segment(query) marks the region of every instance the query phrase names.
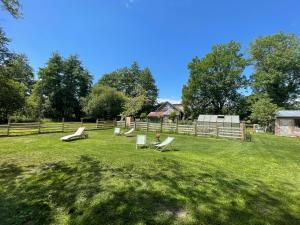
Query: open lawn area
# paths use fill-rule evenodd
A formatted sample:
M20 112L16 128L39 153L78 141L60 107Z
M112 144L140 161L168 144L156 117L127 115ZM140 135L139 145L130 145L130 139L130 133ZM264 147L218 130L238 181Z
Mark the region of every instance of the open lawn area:
M0 140L0 225L21 224L27 225L58 224L82 224L86 225L111 224L233 224L240 225L253 224L295 225L300 223L300 139L277 137L265 134L254 135L251 142L179 135L175 135L174 147L176 151L158 152L152 149L135 149L136 137L112 136L113 130L89 131L89 139L63 143L59 140L61 133L2 138ZM153 141L155 133L147 133L148 141ZM163 133L162 140L167 136Z

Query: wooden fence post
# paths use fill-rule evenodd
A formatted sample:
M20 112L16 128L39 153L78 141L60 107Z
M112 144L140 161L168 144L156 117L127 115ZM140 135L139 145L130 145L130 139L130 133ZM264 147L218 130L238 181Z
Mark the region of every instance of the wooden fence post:
M134 117L134 129L136 130L137 125L136 120Z
M177 116L176 124L176 128L175 133L178 133L178 121L179 123L178 119L179 120Z
M41 132L41 120L39 118L38 125L38 134L42 133Z
M64 132L64 118L62 118L62 132Z
M241 135L242 140L245 140L245 122L243 122L241 123L240 124L241 133L242 137Z
M8 118L7 131L7 136L9 136L10 130L10 117Z
M83 118L81 118L81 126L83 126Z
M197 121L194 121L195 125L194 126L194 131L196 137L197 135Z
M160 131L162 134L163 130L163 116L161 119L160 127Z
M148 133L149 130L149 118L147 118L147 126L146 129Z
M97 117L96 122L96 127L98 130L98 125L99 121Z

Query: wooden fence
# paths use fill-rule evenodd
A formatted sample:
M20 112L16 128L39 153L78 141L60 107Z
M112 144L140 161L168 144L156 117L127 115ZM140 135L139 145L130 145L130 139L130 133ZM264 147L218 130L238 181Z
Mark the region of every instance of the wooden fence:
M81 122L64 122L64 120L60 121L62 122L42 122L20 123L12 123L8 122L7 124L1 125L0 126L0 136L15 136L19 135L38 134L46 133L63 132L71 132L76 130L80 127L84 127L88 130L107 129L111 129L116 125L115 121L102 121L98 120L94 123L90 122L85 123L82 119Z
M236 124L214 123L204 123L194 122L191 124L180 124L177 122L173 123L167 122L162 121L157 123L146 121L148 122L136 121L127 125L127 128L136 128L138 130L149 132L159 132L185 134L199 136L212 136L230 138L245 140L245 123ZM81 122L66 122L65 123L63 119L61 122L43 122L21 123L9 123L4 125L0 125L0 136L14 136L19 135L38 134L56 132L69 132L74 131L83 125L87 130L107 129L111 129L117 125L117 126L122 128L126 128L125 121L102 121L98 120L94 123L90 122L86 123L82 120Z
M156 132L160 132L184 134L199 136L214 136L218 137L231 138L245 140L245 124L243 123L229 124L231 123L208 123L194 122L191 124L180 124L177 122L164 122L162 121L158 123L149 122L135 121L127 125L128 128L135 128L138 130ZM122 128L126 128L125 121L117 121L117 126Z

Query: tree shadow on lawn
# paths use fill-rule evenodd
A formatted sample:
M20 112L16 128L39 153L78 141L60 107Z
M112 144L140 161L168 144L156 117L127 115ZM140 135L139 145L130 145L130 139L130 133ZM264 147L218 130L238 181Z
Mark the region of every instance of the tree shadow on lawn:
M38 167L34 166L22 168L14 164L0 164L0 224L24 224L28 225L55 224L58 213L67 216L69 224L81 224L85 225L102 224L249 224L299 224L299 220L288 210L291 205L297 206L295 200L289 198L282 193L275 192L272 187L258 181L251 183L233 178L222 172L204 166L197 172L192 172L175 161L167 159L161 159L154 162L155 168L150 165L140 168L130 165L117 167L101 163L95 159L88 156L83 156L73 164L67 164L63 162L47 163Z

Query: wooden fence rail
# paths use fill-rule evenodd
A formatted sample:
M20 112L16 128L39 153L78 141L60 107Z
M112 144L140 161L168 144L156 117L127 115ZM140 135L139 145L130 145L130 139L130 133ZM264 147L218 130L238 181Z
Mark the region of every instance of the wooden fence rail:
M11 123L10 120L7 124L1 125L0 126L0 136L15 136L19 135L38 134L44 133L65 132L71 132L76 130L80 127L83 126L88 130L96 130L111 129L116 125L115 121L103 121L97 120L95 124L90 122L86 123L82 120L81 122L65 122L63 119L62 122L42 122L20 123Z
M173 133L184 134L199 136L215 136L219 137L239 139L244 140L245 138L245 123L230 124L226 123L204 123L194 122L191 124L180 124L177 122L164 122L162 121L157 123L146 121L148 122L139 121L131 122L130 124L126 124L125 121L117 121L117 126L123 128L134 128L138 130L144 131Z

